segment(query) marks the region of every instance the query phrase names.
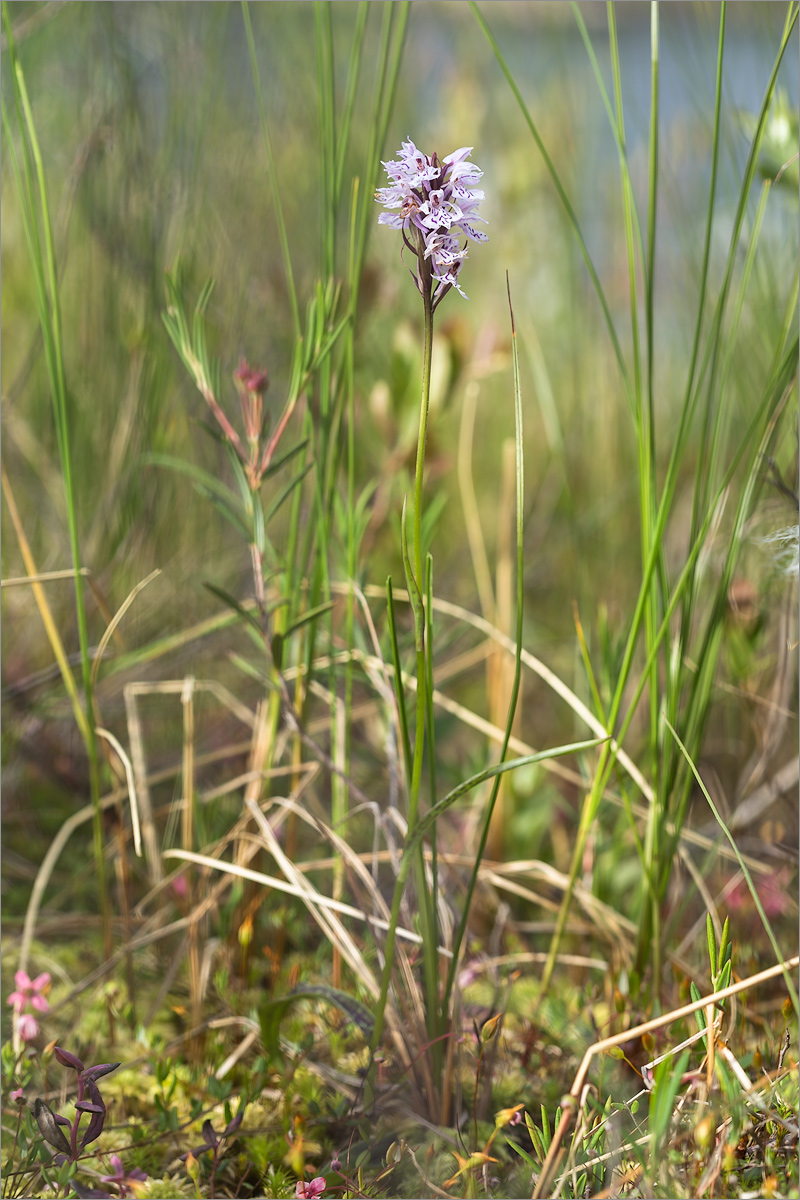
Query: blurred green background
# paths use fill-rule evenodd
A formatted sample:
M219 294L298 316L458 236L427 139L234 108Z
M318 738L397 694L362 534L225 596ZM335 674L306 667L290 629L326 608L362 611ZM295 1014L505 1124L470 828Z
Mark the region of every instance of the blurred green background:
M192 297L209 276L217 281L208 315L211 352L220 359L229 412L236 409L231 374L242 355L270 371L268 402L279 413L290 367L292 327L241 10L228 3L15 4L11 11L43 153L56 229L83 559L111 613L155 566L163 573L137 600L120 631L128 651L220 611L203 580L245 596L249 563L221 520L183 478L142 465L143 453L162 450L219 471L219 451L199 426L207 416L162 327L164 273L181 257ZM514 434L505 274L509 270L521 342L526 460L526 645L583 695L587 692L576 647L573 602L577 603L592 651L611 679L640 575L635 433L598 303L549 176L502 74L466 3L418 1L412 5L397 100L382 158L393 158L405 136L440 156L467 144L484 173L489 244L472 248L461 279L470 301L451 295L439 311L434 406L429 443L428 506L440 505L434 544L437 594L479 610L456 473L457 446L465 389L479 381L472 473L491 566L498 546L503 442ZM718 4L661 5L661 109L655 377L658 459L665 462L685 381L699 277L710 165ZM584 47L567 4L497 2L481 6L535 118L579 218L627 351L629 344L628 291L617 154ZM358 486L379 480L361 579L380 586L390 570L400 582L398 513L414 465L422 311L392 231L378 226L376 204L356 334ZM70 565L64 499L32 285L13 181L4 154L2 180L2 350L3 459L40 572ZM29 834L59 821L60 805L26 808L31 787L57 798L86 793L80 752L30 591L4 591L3 663L6 806L20 824L19 854ZM301 305L320 274L320 171L313 5L263 2L250 9ZM720 195L711 262L711 295L719 283L749 137L747 115L759 107L786 15L783 3L737 3L729 7L723 99ZM766 374L798 253L796 162L770 200L729 384L731 422L743 421ZM646 212L650 5L628 2L617 7L627 136L634 189ZM103 720L124 735L123 680L199 674L232 680L224 656L239 634L190 643L169 660L107 679L99 693ZM789 586L758 538L797 519L783 496L766 488L743 565L771 637ZM362 173L380 24L380 4L370 12L346 180ZM540 746L577 731L542 689L529 688L524 698L520 732ZM745 755L751 735L732 698L721 720L721 771L734 752ZM48 595L68 651L77 647L73 592L69 583L49 585ZM338 95L342 89L357 6L334 3ZM581 10L610 85L605 5L583 3ZM2 577L25 573L5 506L2 513ZM797 150L796 124L772 128L773 173ZM790 52L778 77L787 113L798 108L798 60ZM778 461L786 479L796 478L796 420L788 419ZM148 731L154 764L178 746L166 725ZM670 553L678 565L685 548L680 526L672 525ZM98 605L89 617L95 645L107 621ZM339 250L344 275L348 226L343 218ZM207 744L223 736L208 716Z

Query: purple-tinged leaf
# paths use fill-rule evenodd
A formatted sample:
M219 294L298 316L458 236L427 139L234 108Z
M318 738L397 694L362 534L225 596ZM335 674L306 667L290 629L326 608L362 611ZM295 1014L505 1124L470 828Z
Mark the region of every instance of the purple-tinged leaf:
M80 1143L81 1149L98 1138L103 1130L106 1113L106 1108L99 1091L93 1080L89 1078L88 1085L93 1106L91 1119Z
M222 1135L224 1137L230 1136L236 1132L240 1126L242 1122L244 1114L244 1108L228 1123Z
M74 1179L69 1181L71 1187L78 1197L88 1200L94 1200L95 1197L98 1200L112 1200L111 1193L79 1184Z
M214 1147L218 1144L218 1136L213 1127L211 1120L207 1119L203 1124L202 1131L207 1145Z
M87 1101L78 1101L74 1104L77 1111L94 1113L106 1111L99 1105L91 1103Z
M205 1143L202 1145L194 1148L190 1151L180 1156L180 1161L186 1161L190 1156L196 1158L205 1153L212 1151L216 1148L214 1144Z
M71 1148L57 1121L56 1117L46 1102L37 1097L34 1103L34 1116L41 1133L46 1141L57 1150L65 1152L71 1158Z
M108 1063L95 1065L85 1069L82 1073L82 1080L87 1081L90 1079L97 1080L112 1072L122 1064L118 1063Z
M67 1051L62 1050L59 1046L54 1046L54 1053L57 1060L66 1067L70 1067L80 1073L84 1071L84 1064L78 1058Z

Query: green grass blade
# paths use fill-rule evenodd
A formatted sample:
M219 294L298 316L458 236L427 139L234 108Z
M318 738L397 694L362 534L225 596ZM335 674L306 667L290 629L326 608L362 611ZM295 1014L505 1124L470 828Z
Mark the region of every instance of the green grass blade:
M723 833L731 846L743 874L752 898L779 964L785 962L785 957L780 949L769 921L767 917L751 875L734 839L713 801L693 761L673 726L664 718L666 725L675 740ZM797 993L788 970L784 968L783 975L796 1015L800 1018L800 1004Z
M570 222L602 309L614 351L629 400L631 396L631 383L619 340L607 300L574 210L554 165L545 147L538 130L516 82L506 62L501 50L475 0L469 0L471 9L504 74L548 170L559 198Z
M108 957L111 953L110 905L103 847L102 816L100 802L100 770L96 737L92 668L83 580L70 440L69 401L64 366L59 285L46 176L23 71L17 56L8 6L4 1L2 8L16 110L23 148L24 184L14 153L12 160L36 287L37 303L51 393L66 502L67 521L74 577L75 600L85 705L87 721L82 728L89 767L90 789L93 807L93 848L104 931L104 949ZM2 118L9 143L13 143L7 111L3 103ZM38 234L41 225L43 243Z
M412 756L405 700L405 694L399 649L391 577L386 581L387 601L387 616L389 629L396 695L397 699L401 746L404 762L407 786L410 785L412 769Z
M299 339L302 333L299 310L284 216L268 124L254 39L247 0L242 0L242 9L260 120L267 158L271 186L278 228L278 232L285 272L295 336Z

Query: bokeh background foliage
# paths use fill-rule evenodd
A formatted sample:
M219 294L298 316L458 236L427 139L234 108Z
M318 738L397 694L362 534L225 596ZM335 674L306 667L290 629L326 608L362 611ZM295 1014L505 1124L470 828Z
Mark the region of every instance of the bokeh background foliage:
M246 596L249 564L223 522L183 477L146 465L145 454L170 453L217 472L219 449L199 426L208 416L164 332L164 273L180 259L190 297L212 276L207 333L232 405L231 373L242 355L269 370L268 404L279 414L290 376L293 326L241 9L230 4L18 4L11 8L46 168L55 226L82 560L92 573L89 613L92 644L132 587L158 566L163 574L136 599L107 658L98 693L104 724L124 732L123 681L192 675L219 679L251 703L259 690L231 667L227 652L247 645L237 628L185 642L147 665L141 648L221 613L204 580ZM512 516L503 474L503 443L514 433L503 273L509 268L522 349L526 471L525 643L588 701L591 697L575 633L576 605L603 700L610 697L641 572L635 431L597 299L550 178L468 5L442 2L412 5L396 102L381 157L390 158L404 136L441 155L466 143L484 170L490 246L473 248L462 278L470 302L451 296L439 314L429 443L429 511L435 517L436 593L478 611L479 597L456 467L465 395L476 404L472 475L491 573L509 540ZM656 271L654 390L659 474L667 462L692 340L709 175L718 6L670 3L661 9L661 156ZM574 205L629 356L628 285L616 151L588 58L567 5L495 2L484 9ZM358 575L367 584L401 577L396 516L412 475L421 359L420 308L392 235L376 226L370 235L355 332L356 492L376 482ZM7 913L21 915L37 856L29 847L50 834L86 790L83 758L28 589L4 592L3 653ZM70 563L65 505L32 286L13 181L2 160L3 459L39 571ZM792 626L790 584L761 538L797 519L766 468L740 563L741 601L732 607L705 753L723 791L735 791L762 735L747 694L772 689ZM320 162L313 5L253 4L253 31L300 305L313 295L321 260ZM767 206L725 392L731 445L741 436L766 376L797 275L796 163ZM730 5L723 89L719 199L710 266L709 295L719 289L744 160L785 17L784 4ZM531 769L514 783L503 842L521 856L544 855L566 870L579 796ZM617 8L629 159L634 195L646 213L650 6L631 3ZM539 747L586 734L544 689L525 685L517 732ZM362 173L381 24L371 11L344 178ZM621 905L636 881L638 862L615 851L622 818L611 818L598 843L595 885L602 898ZM790 125L767 131L772 175L796 152L797 58L789 52L780 70L778 107ZM178 706L156 698L145 735L152 767L173 762L181 736ZM471 740L444 717L441 774L453 783L485 762L485 743ZM694 461L690 443L678 487L687 517L670 523L666 556L676 570L686 552ZM796 479L796 399L793 395L773 449L776 477ZM68 584L47 592L68 651L78 650L73 597ZM198 703L198 737L210 752L233 737L230 719ZM358 6L334 3L331 16L337 64L347 63ZM581 5L607 83L611 78L604 6ZM17 541L3 508L3 578L23 574ZM774 734L769 760L782 764L796 732L788 719ZM480 672L463 683L463 701L480 711L487 681ZM772 842L794 842L797 815L781 811ZM346 274L348 231L345 203L338 232L337 274ZM71 878L65 866L55 882L80 894L92 880ZM363 786L377 769L367 755L355 772ZM333 543L333 570L344 575L344 547ZM759 195L754 187L745 222L751 230ZM338 104L344 102L344 70L335 79Z

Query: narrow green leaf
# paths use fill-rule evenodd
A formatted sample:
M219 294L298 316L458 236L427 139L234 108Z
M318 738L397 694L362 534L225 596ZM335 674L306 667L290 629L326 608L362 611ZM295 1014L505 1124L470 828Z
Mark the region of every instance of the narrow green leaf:
M414 620L415 636L415 649L418 654L422 653L424 644L424 616L422 599L419 587L412 568L408 548L407 525L407 502L404 497L401 518L401 550L407 589L410 598ZM419 682L422 687L422 681Z
M263 630L257 616L246 608L228 592L214 584L204 580L203 586L214 595L239 615L245 623L253 627L261 638L263 638Z
M299 485L308 473L312 470L315 463L311 462L304 467L288 482L277 496L268 507L264 515L265 522L268 526L269 523L284 503Z
M288 637L302 627L316 620L323 614L330 611L334 607L336 602L333 600L326 603L321 604L308 611L289 625L283 632L284 639Z
M719 952L718 967L721 971L730 959L732 946L729 941L729 928L730 924L728 915L726 917L723 926L721 937Z
M266 479L277 472L292 459L303 451L308 445L308 438L304 438L279 457L274 459L264 473L263 479Z
M412 762L412 755L406 708L402 671L398 641L391 577L386 580L387 602L387 613L394 670L394 683L398 706L398 714L400 726L400 734L407 782L411 780Z
M707 932L708 948L710 964L710 974L713 982L717 974L717 964L715 935L713 923L710 913L707 913L707 920L706 924Z
M542 1135L542 1139L545 1153L549 1152L551 1141L551 1134L548 1115L545 1105L541 1103ZM557 1115L556 1120L556 1126L559 1119Z
M525 1149L512 1139L506 1136L506 1145L510 1148L518 1155L522 1158L526 1165L535 1170L539 1163Z

